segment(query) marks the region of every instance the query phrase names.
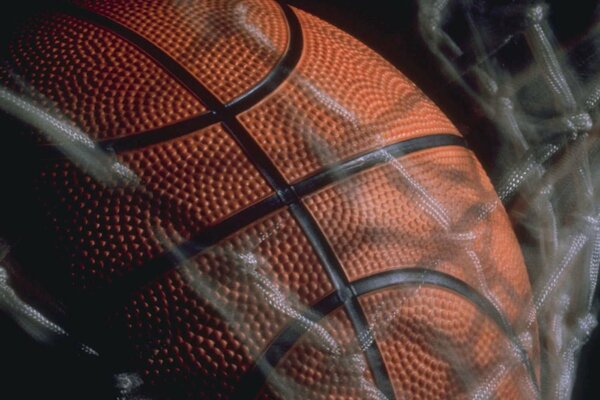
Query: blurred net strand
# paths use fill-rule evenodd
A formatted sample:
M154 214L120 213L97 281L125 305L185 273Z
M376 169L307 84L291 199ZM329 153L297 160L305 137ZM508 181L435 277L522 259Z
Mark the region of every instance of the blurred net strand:
M60 326L49 319L36 309L21 299L11 286L8 272L4 262L4 259L9 252L8 245L0 241L0 310L6 314L11 316L15 322L35 339L44 342L64 342L75 347L76 351L89 356L97 357L99 354L93 349L85 344L77 342Z
M565 331L554 350L565 366L553 398L564 399L572 382L576 352L595 324L595 320L589 312L593 290L598 274L598 260L600 256L599 216L591 201L585 202L585 213L581 214L582 206L576 207L577 222L565 240L559 232L553 197L554 189L566 175L571 176L589 197L594 196L594 189L587 160L588 145L582 132L591 127L589 113L577 111L577 103L561 69L560 61L555 55L544 21L543 9L532 9L532 22L525 32L553 92L562 111L560 116L548 123L549 129L559 121L561 129L569 129L578 146L569 146L566 152L572 156L558 172L549 175L545 164L565 150L562 143L530 143L526 133L545 120L524 121L522 112L516 108L517 101L509 95L515 91L495 75L489 58L518 33L514 33L486 52L486 42L476 35L477 65L465 72L455 68L453 62L463 55L461 48L442 29L442 15L453 0L434 1L426 20L431 44L440 47L434 49L452 77L465 86L466 91L479 100L483 109L496 119L514 155L510 169L503 172L506 178L498 191L505 202L520 192L535 196L529 210L545 228L539 242L544 264L557 263L545 277L542 293L536 292L536 308L532 311L537 319L554 304L546 300L560 289L565 274L581 263L579 255L593 245L588 256L590 287L586 292L586 312L576 320L575 327ZM108 154L88 141L87 136L20 96L3 89L0 93L0 108L33 124L82 168L107 185L129 185L138 181ZM304 315L289 293L282 293L269 276L265 276L259 264L264 262L253 255L251 247L247 253L230 253L231 262L238 265L275 309L303 325L317 345L329 354L329 361L339 363L353 359L347 366L359 381L366 366L352 352L341 355L338 342L319 325L304 319ZM416 189L424 200L423 207L466 252L473 262L477 275L481 275L476 255L465 243L473 233L453 226L443 206L414 180L398 161L390 155L390 160L399 176L397 180ZM199 295L212 303L231 324L237 323L231 319L235 311L223 305L216 295L214 285L204 280L193 261L174 251L187 278ZM300 75L292 74L291 79L328 108L361 129L353 114L337 101ZM481 399L489 398L503 377L513 366L502 363L485 378L471 387L472 398ZM398 315L395 309L388 315L378 315L368 332L362 332L359 345L361 350L374 339L374 324L389 326ZM308 128L305 133L314 150L326 158L331 154L326 143ZM571 303L562 297L560 313L553 312L551 322L563 329L562 322L571 311ZM287 377L278 375L272 382L283 391L305 391ZM155 234L165 249L176 249L168 236L159 229ZM367 381L364 389L369 398L380 399L383 395ZM482 91L470 87L463 79L466 73L475 75ZM254 25L248 24L248 31L267 47L271 47ZM596 107L599 89L591 93L588 103ZM487 297L497 306L483 278L482 287ZM132 382L126 381L125 386L138 388L142 383L136 377ZM469 27L476 30L477 24L472 19ZM523 76L511 83L518 87ZM578 147L577 155L568 150ZM509 15L522 16L520 11ZM485 209L478 218L485 218ZM559 243L572 243L561 247ZM464 2L466 11L469 2Z
M241 254L234 252L229 255L230 261L250 277L253 284L277 311L289 317L305 328L314 345L328 354L328 362L337 366L331 369L338 380L341 372L354 377L364 396L374 399L384 399L382 392L364 377L364 371L367 367L359 356L375 339L376 326L380 336L386 334L393 321L400 315L397 309L386 315L378 313L367 331L358 333L358 349L342 349L333 337L318 324L306 319L290 293L282 293L272 280L258 271L258 260L251 251ZM128 186L139 179L119 179L121 169L114 166L116 161L95 145L86 134L63 122L63 118L54 116L26 100L5 90L0 105L6 111L32 124L83 170L92 174L96 180L108 186ZM395 157L387 153L387 159L397 173L392 179L399 185L406 185L418 193L424 210L445 232L448 240L465 252L471 261L482 290L500 313L501 307L489 288L483 273L479 256L470 247L470 242L477 236L466 226L454 226L448 211ZM237 311L219 300L213 284L199 273L197 265L178 251L171 238L159 227L154 234L166 250L170 250L177 260L177 264L200 297L210 302L224 319L234 326L238 322L233 318ZM483 379L469 375L468 366L455 366L461 373L461 378L467 382L473 398L488 398L509 371L519 365L526 355L511 343L510 352L511 356ZM377 131L377 126L362 126L355 115L334 98L297 72L293 72L289 79L310 94L316 101L351 124L355 129ZM270 377L269 382L283 393L310 393L286 376L272 371L272 366L261 366ZM313 151L323 158L324 164L336 154L320 136L309 127L303 132ZM137 395L137 390L142 384L136 374L117 375L117 388L123 389L122 394ZM494 203L486 205L474 223L480 222L498 206ZM261 40L262 36L251 28L248 33L268 48L273 46ZM405 297L403 302L420 292L422 285L418 286ZM534 382L529 382L531 392L538 392ZM384 138L378 137L380 148L386 144ZM457 354L452 358L459 361L463 355ZM138 190L147 191L143 186L137 186ZM273 235L276 230L264 235ZM362 207L358 201L355 207ZM427 265L434 269L436 265Z
M113 155L97 146L87 134L74 126L65 116L54 114L37 104L51 103L39 93L25 84L21 78L9 70L9 74L19 89L19 93L0 86L0 109L33 127L82 170L88 173L98 182L107 187L131 187L148 194L148 189L140 184L139 178ZM351 384L357 385L365 397L374 400L385 400L386 396L365 377L366 365L361 355L374 339L371 332L362 332L358 349L344 349L325 328L305 315L307 310L298 304L293 293L283 293L270 278L265 275L258 258L249 249L246 253L227 252L232 263L239 266L242 273L249 277L255 290L260 291L272 307L303 327L314 345L328 354L328 363L335 364L337 368L332 368L332 373L337 376L340 371L354 377ZM169 251L177 261L177 267L200 297L208 301L229 324L236 325L235 315L239 313L233 306L228 306L220 299L213 282L201 273L196 263L179 251L175 242L182 239L176 232L172 238L159 225L155 230L154 235L164 248ZM44 317L41 312L19 300L7 280L8 274L0 267L0 301L7 297L15 301L8 308L1 304L8 314L17 319L20 313L27 312L30 321L20 322L32 336L43 342L49 341L41 335L45 329L62 336L68 336L67 332ZM114 375L115 387L123 399L140 399L139 392L144 382L137 372L124 372ZM259 365L270 378L269 382L282 393L300 393L308 391L287 377L274 371L273 366ZM239 23L245 28L248 34L270 51L275 52L274 44L258 28L246 21L247 8L241 2L235 8ZM291 78L296 84L307 89L321 102L337 113L343 113L345 109L299 74L294 74ZM253 248L278 231L277 226L273 231L267 232L255 242ZM96 355L95 351L81 344L85 352ZM342 116L351 120L357 125L355 118L351 113ZM324 144L320 141L312 146L324 150ZM307 136L316 137L312 132L307 132ZM256 333L248 332L250 338Z
M335 338L331 332L319 323L320 317L298 301L296 294L282 289L276 279L268 273L268 262L256 253L255 249L263 242L278 232L282 228L278 225L269 231L264 232L241 249L231 250L224 246L217 245L206 250L208 252L213 252L221 247L230 263L239 267L239 272L250 280L253 291L266 299L270 306L279 313L290 318L288 324L297 324L305 333L306 340L326 354L330 372L340 383L348 380L347 375L352 379L346 383L357 387L367 400L386 400L387 398L376 386L365 377L365 372L368 367L361 355L374 339L371 332L363 332L367 337L359 338L358 348L346 348ZM222 299L219 290L220 285L201 271L197 262L190 259L179 250L177 246L161 227L156 227L156 234L163 242L163 246L171 251L177 262L178 267L188 283L200 297L210 303L221 316L233 326L239 323L236 317L241 311L236 308L244 304L227 305ZM275 370L275 366L266 361L264 363L258 362L257 366L267 378L270 385L286 398L291 398L303 392L310 397L310 391L293 380L293 378ZM252 337L255 332L246 333Z
M476 21L475 2L464 0L422 0L420 4L419 23L423 37L451 80L472 97L500 132L504 148L498 192L504 203L518 195L528 201L519 208L510 210L513 218L537 240L535 244L524 249L534 287L534 308L529 312L528 325L537 319L544 348L542 394L545 399L568 399L575 376L577 354L596 325L594 299L600 259L600 217L596 192L590 167L590 154L593 144L588 133L593 127L592 113L598 104L600 89L596 85L582 101L575 95L566 72L570 68L560 58L561 51L554 42L553 33L547 21L548 6L542 3L530 4L524 7L506 3L499 7L491 6L489 13L501 17L494 22L499 26L520 19L515 25L516 29L495 40L499 47L488 47L482 21ZM516 106L520 100L515 89L521 89L534 74L541 74L551 94L550 100L557 116L550 118L539 118ZM504 71L495 59L499 50L519 34L524 37L532 57L531 66L520 77ZM467 53L443 27L454 16L450 10L456 3L468 20L471 39L474 44L476 63L464 72L457 61ZM574 196L566 201L567 207L559 203L568 190L573 190ZM557 133L565 135L567 140L553 142ZM558 157L559 168L545 165ZM476 86L469 83L466 74L471 75ZM539 94L536 100L545 101Z
M59 116L55 115L39 106L35 101L44 101L43 96L25 85L19 77L11 74L23 93L18 93L5 87L0 87L0 109L10 115L28 123L44 136L48 142L54 144L68 158L74 162L81 168L89 172L97 181L107 185L127 185L138 184L138 178L132 171L123 164L117 161L113 155L100 149L92 139L85 133Z

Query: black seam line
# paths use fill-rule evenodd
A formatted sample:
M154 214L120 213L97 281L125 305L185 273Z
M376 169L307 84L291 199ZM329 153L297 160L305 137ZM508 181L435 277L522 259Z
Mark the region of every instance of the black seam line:
M384 147L383 152L379 149L356 157L324 169L310 177L292 186L287 195L272 195L230 216L216 225L209 227L198 235L177 246L174 250L169 250L130 272L128 277L114 283L110 290L110 298L126 300L127 296L170 270L178 267L184 261L196 256L207 248L234 233L245 226L253 223L271 213L278 211L287 204L294 204L293 197L310 195L327 185L352 176L389 161L391 156L395 158L415 152L443 146L467 146L462 138L448 134L440 134L409 140ZM109 304L119 304L116 300ZM340 281L340 286L345 283Z
M260 172L263 177L285 204L298 201L298 198L279 171L273 162L264 151L247 130L237 119L232 117L222 121L222 125L229 133L242 149L255 168Z
M257 358L253 366L242 378L237 386L237 390L231 397L232 400L240 400L255 399L258 395L270 376L272 375L277 365L285 355L301 338L307 331L310 325L303 321L309 321L313 323L317 323L322 319L342 305L345 300L341 299L337 292L333 292L321 300L312 307L303 312L302 316L289 324L281 330L279 334L261 354Z
M512 328L489 301L466 283L452 276L442 272L418 267L388 271L360 279L350 284L352 290L355 296L360 296L391 287L415 285L444 288L465 298L476 306L496 324L518 349L521 361L525 364L533 384L537 389L537 382L532 365L526 352L522 347ZM307 333L308 324L299 322L307 320L316 323L344 304L345 299L340 298L337 293L332 293L321 300L304 312L300 318L289 323L262 353L257 358L255 364L241 380L237 392L233 399L238 400L256 397L287 352Z
M430 135L406 140L358 155L350 159L342 161L316 172L311 176L300 181L293 185L294 191L301 197L310 194L327 185L338 181L399 157L415 152L432 148L446 146L454 146L467 147L467 143L462 137L452 134L434 134Z
M178 81L186 88L200 101L210 109L214 111L223 107L221 102L185 68L159 47L138 33L122 24L110 18L100 14L95 13L85 8L70 4L65 6L65 11L71 15L104 28L117 35L123 39L129 42L152 59L168 73L172 77Z
M329 245L314 221L308 223L312 218L309 214L300 204L299 198L272 161L249 133L234 115L222 115L222 124L235 140L274 190L283 203L290 205L290 209L299 221L304 221L300 225L315 249L322 256L328 252ZM87 20L97 21L136 45L148 54L164 67L213 111L221 115L227 108L191 74L171 57L147 40L121 25L109 19L82 9L81 11ZM380 354L376 349L365 352L377 384L388 397L393 398L393 391ZM345 305L358 335L366 331L367 324L361 309L353 301ZM322 259L331 276L338 291L343 291L345 286L339 279L343 274L335 256L328 255ZM256 89L238 103L234 103L231 109L237 111L243 105L251 105L256 99L252 95L265 96L274 88L270 85L262 89ZM283 73L272 75L280 78L280 83L286 79L293 67L282 69L279 63L274 69L280 69ZM288 48L296 47L298 58L302 51L302 42L298 41L292 45L291 38ZM118 151L117 143L113 142L112 151ZM299 22L296 28L301 32ZM294 15L290 10L287 15ZM301 34L296 36L301 39ZM290 37L292 29L290 26Z
M226 104L225 108L228 113L235 115L249 109L280 87L287 79L296 67L300 60L304 46L301 26L297 16L287 4L277 2L283 11L288 29L288 43L283 55L277 64L263 80L244 94Z
M308 211L303 206L293 187L289 185L277 167L242 124L233 116L226 116L222 121L223 127L227 130L268 183L272 187L283 204L289 205L290 211L298 221L301 228L322 261L338 293L346 295L347 282L344 281L342 269L322 232ZM365 351L366 357L377 385L389 398L393 398L393 390L381 355L374 342ZM359 304L355 300L351 300L344 305L358 336L367 332L368 324Z
M183 267L186 261L208 249L237 231L264 217L283 206L281 200L275 195L271 195L239 212L217 224L207 228L193 239L176 246L174 250L168 250L141 266L131 271L124 277L112 283L111 287L105 292L90 294L88 298L80 302L76 310L72 310L73 314L83 313L89 315L90 310L95 310L96 315L104 315L127 301L135 291L174 269ZM98 303L97 298L101 297L102 301Z
M152 59L159 65L172 77L185 87L201 102L207 106L210 110L199 115L162 127L126 136L99 141L99 147L117 153L169 140L186 135L209 126L217 122L231 119L254 106L278 88L289 76L299 62L303 47L303 40L299 20L290 7L284 4L280 4L288 29L288 42L283 54L268 74L253 87L243 94L228 103L224 104L192 74L167 53L157 46L136 32L110 18L76 6L66 6L67 11L72 15L105 28L129 42ZM53 155L60 154L50 149L46 151ZM51 148L55 146L46 146Z
M130 135L120 138L110 139L104 140L98 143L99 148L112 153L118 153L168 141L180 137L185 136L219 122L220 119L218 113L211 111L192 118L177 122L170 125L150 130L137 134Z
M520 360L525 366L530 378L531 382L539 392L537 381L533 366L529 357L520 340L503 314L499 312L495 306L485 297L465 282L449 275L444 273L428 269L418 268L404 270L395 270L364 278L353 283L352 286L357 295L361 295L372 292L376 290L388 288L394 286L406 284L411 281L415 283L419 283L445 288L461 295L470 302L475 305L489 317L500 327L506 337L510 340L517 350Z
M317 255L333 284L338 297L343 301L343 305L355 331L357 338L362 347L362 338L369 334L369 326L363 311L352 291L351 287L344 274L343 269L329 242L310 213L302 203L294 203L289 205L289 210L297 221ZM374 340L372 340L364 350L365 355L376 385L383 394L389 399L395 399L393 388L382 356Z

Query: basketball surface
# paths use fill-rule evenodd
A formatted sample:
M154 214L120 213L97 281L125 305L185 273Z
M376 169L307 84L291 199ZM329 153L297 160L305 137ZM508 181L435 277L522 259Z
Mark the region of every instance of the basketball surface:
M98 181L91 170L60 153L64 142L37 138L26 158L28 178L11 197L27 196L29 224L14 226L16 279L31 282L30 297L52 299L52 309L82 341L98 351L117 371L139 377L141 393L151 398L197 399L401 399L536 398L539 378L537 331L527 317L532 295L526 269L507 216L484 171L452 123L411 81L356 39L301 10L267 0L155 1L80 1L59 5L27 20L3 50L0 78L4 86L93 140L134 181Z

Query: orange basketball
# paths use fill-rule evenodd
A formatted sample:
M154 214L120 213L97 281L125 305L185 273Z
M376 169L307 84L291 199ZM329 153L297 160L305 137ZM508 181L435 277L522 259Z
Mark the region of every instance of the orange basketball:
M15 224L14 281L25 282L30 301L64 323L73 336L95 350L117 372L137 377L139 394L164 399L535 399L539 379L537 329L524 315L532 296L527 272L508 218L484 171L451 122L411 81L363 44L336 28L296 8L268 0L126 1L82 0L56 6L27 20L4 47L0 77L4 88L27 97L37 107L90 138L123 176L135 177L126 182L100 181L88 167L61 153L65 143L39 138L27 155L27 179L11 197L28 199L29 225Z

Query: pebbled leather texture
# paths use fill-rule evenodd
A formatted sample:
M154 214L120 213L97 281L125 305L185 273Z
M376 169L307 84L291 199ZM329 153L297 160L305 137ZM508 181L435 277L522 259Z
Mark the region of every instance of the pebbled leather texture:
M94 139L106 139L135 134L166 125L205 112L206 108L172 77L139 50L117 35L90 23L60 12L56 12L33 20L16 34L8 49L8 61L1 76L3 85L28 94L34 92L33 97L43 108L57 113L75 124Z
M76 318L82 340L105 351L118 370L129 368L141 378L143 395L167 399L359 399L408 398L421 399L468 398L484 389L501 398L534 399L539 354L536 326L525 321L532 294L523 258L502 205L475 156L463 146L426 138L443 135L455 139L461 136L444 114L405 76L357 40L309 14L269 0L125 1L81 1L30 19L4 49L0 78L4 86L30 95L35 103L86 132L111 159L136 176L136 184L116 186L96 181L91 172L59 154L39 153L30 167L36 219L14 253L23 270L58 299L68 318ZM488 309L472 303L468 295L437 286L377 287L381 273L417 267L430 270L460 281L489 301ZM361 160L384 146L423 137L422 147L396 157L383 152L374 164L359 168ZM340 176L330 175L324 187L305 185L300 196L293 187L334 165ZM375 286L359 296L354 285L372 279ZM227 105L251 92L253 101ZM513 354L526 353L529 364ZM489 317L490 308L503 318ZM36 254L41 242L45 254Z

